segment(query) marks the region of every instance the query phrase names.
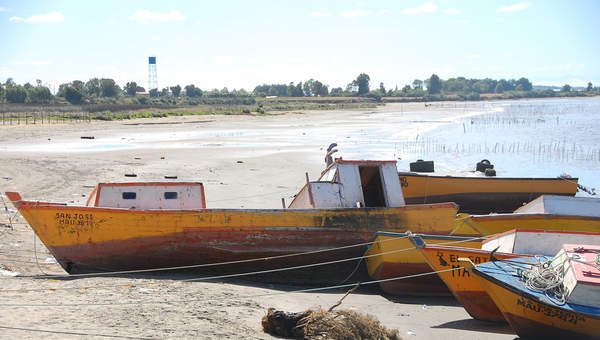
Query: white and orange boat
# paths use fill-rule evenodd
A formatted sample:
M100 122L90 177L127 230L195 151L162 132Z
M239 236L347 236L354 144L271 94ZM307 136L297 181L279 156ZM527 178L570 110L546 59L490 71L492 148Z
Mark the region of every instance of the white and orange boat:
M310 252L306 254L227 265L226 270L254 271L362 257L366 248L364 244L372 240L375 233L380 230L404 232L410 230L432 234L448 234L458 209L454 203L417 205L405 206L394 161L347 161L339 158L327 168L319 181L308 181L287 209L208 209L202 183L99 183L85 206L25 200L16 192L6 192L8 197L65 270L70 273L82 273L196 266L221 262L247 260ZM358 260L283 273L285 280L316 283L320 280L332 282L351 273ZM195 269L208 270L207 266ZM345 248L327 251L339 247Z

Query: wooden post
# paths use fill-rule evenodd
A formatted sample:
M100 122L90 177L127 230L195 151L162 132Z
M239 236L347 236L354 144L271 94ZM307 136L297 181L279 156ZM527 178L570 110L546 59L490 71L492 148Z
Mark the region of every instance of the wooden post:
M282 197L281 200L283 209L286 209L285 198Z
M306 178L306 182L308 185L309 181L309 177L308 172L305 173Z

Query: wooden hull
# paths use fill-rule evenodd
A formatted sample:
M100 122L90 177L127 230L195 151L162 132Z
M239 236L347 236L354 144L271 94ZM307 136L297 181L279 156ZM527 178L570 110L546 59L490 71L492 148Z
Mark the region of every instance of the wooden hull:
M496 322L506 322L500 311L490 297L480 285L476 278L472 276L470 272L464 269L457 258L469 258L474 264L489 262L491 251L479 249L472 249L461 247L457 247L426 244L420 251L433 271L441 271L454 268L455 270L437 273L440 278L456 298L473 318L480 320ZM494 257L498 259L504 259L517 257L520 255L505 253L495 253Z
M552 303L541 293L535 293L525 289L523 285L516 276L510 274L510 270L500 274L506 268L501 261L497 261L501 264L490 269L480 266L474 267L472 271L480 284L490 296L512 328L520 337L546 339L552 338L559 339L600 339L600 310L596 308L569 305L559 306Z
M8 196L64 269L71 273L114 271L208 264L306 252L370 242L378 230L406 231L410 229L436 234L449 233L457 208L454 204L429 205L388 208L281 210L143 210L71 206L52 203L21 201L19 194L7 192ZM242 271L247 272L338 260L363 256L366 246L335 251L216 267L196 268L203 272ZM306 277L297 281L316 283L320 279L318 271L330 283L339 279L330 273L332 268L343 268L334 272L340 277L347 276L357 265L356 261L347 261L334 266L309 268L292 272L302 274ZM280 272L285 281L291 281L291 272Z
M511 229L533 229L553 231L563 231L600 232L600 218L596 217L577 216L546 214L524 214L512 214L470 215L459 214L455 222L454 230L459 233L464 230L471 231L475 230L483 235L491 235L505 232Z
M406 204L417 204L447 202L454 202L458 204L461 212L474 214L501 213L507 213L511 212L541 195L547 194L573 196L577 191L577 178L571 178L567 180L558 178L512 178L490 177L462 177L426 175L401 172L399 175Z
M382 232L377 234L376 240L366 253L366 259L367 271L374 280L381 280L417 274L431 273L432 271L424 256L413 245L406 234L390 233ZM450 292L444 282L435 274L413 278L387 281L379 284L384 292L394 295L415 295L448 296ZM470 248L477 248L481 246L482 239L473 240L473 237L458 237L438 235L420 235L428 243L437 244L450 242Z

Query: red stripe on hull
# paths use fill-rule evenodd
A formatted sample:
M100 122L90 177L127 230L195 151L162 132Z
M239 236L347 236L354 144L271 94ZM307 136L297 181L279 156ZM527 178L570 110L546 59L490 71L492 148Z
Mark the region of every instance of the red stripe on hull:
M458 301L462 304L466 311L474 318L479 320L497 322L506 322L506 320L496 305L488 294L484 291L462 291L460 292L453 292Z
M269 257L345 246L368 242L373 238L373 232L305 231L263 231L241 231L213 232L187 232L172 234L165 236L55 247L51 249L61 266L70 273L82 273L147 269L205 264ZM344 249L268 260L255 261L239 264L195 268L191 271L206 273L236 273L249 272L333 261L364 256L366 245ZM281 272L271 275L261 275L259 279L273 282L318 283L337 283L351 274L358 264L358 260ZM354 279L368 280L362 261Z
M447 287L435 272L434 274L426 275L414 278L393 280L379 283L383 291L392 295L407 295L430 296L449 296L451 294ZM380 280L432 272L431 268L428 264L422 263L400 263L384 262L375 270L374 277L376 280Z
M600 340L600 334L596 336L593 336L585 334L577 333L554 327L509 313L504 313L504 316L509 323L511 327L516 333L520 337L538 339L567 339L571 340L575 339L580 340Z

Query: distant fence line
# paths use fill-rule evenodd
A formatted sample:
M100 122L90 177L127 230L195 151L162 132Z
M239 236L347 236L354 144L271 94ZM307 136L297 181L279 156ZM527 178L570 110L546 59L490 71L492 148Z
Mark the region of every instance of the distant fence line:
M13 112L9 113L0 113L1 125L19 125L42 124L56 124L68 122L70 123L91 122L93 114L86 112L77 113L55 112Z

